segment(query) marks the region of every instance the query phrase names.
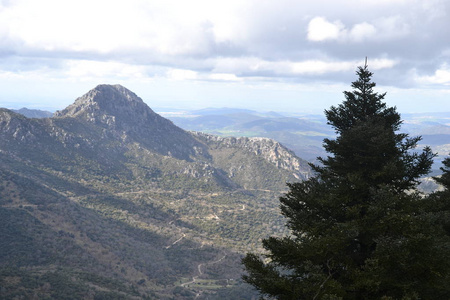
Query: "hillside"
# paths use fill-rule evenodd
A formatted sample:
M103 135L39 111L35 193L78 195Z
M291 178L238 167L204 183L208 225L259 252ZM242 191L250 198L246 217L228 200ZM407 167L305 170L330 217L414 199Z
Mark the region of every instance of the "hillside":
M30 298L161 299L223 299L250 298L253 291L240 283L241 272L240 257L246 250L260 251L260 238L284 233L284 221L279 213L277 197L285 190L285 182L302 180L312 175L309 166L281 144L266 138L225 138L185 131L154 112L136 95L122 86L100 85L78 99L74 103L50 118L31 119L6 109L0 109L0 220L2 229L0 233L0 299Z

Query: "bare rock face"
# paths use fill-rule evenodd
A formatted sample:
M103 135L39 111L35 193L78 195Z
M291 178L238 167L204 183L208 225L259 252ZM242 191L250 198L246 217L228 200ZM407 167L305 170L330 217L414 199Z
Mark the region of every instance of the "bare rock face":
M195 132L193 134L205 142L210 148L218 150L223 149L238 149L254 156L262 159L268 163L275 166L279 169L289 171L297 180L304 180L313 175L310 166L306 161L299 158L290 150L279 143L269 138L253 137L221 137L203 133ZM236 168L229 170L233 174Z
M28 119L24 116L7 109L0 109L0 136L2 139L1 144L5 143L8 144L8 139L11 139L21 144L29 143L35 141L40 136L45 135L45 131L42 127L40 122Z

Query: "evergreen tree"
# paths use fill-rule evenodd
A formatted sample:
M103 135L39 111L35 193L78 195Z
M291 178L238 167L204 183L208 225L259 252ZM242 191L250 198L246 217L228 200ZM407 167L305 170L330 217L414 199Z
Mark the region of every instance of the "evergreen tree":
M344 92L345 100L342 104L325 111L328 122L336 131L337 139L324 139L324 147L331 155L325 158L320 158L321 166L313 166L318 176L303 182L288 184L290 191L280 199L282 213L287 219L287 226L291 232L290 236L282 238L271 237L262 241L267 252L264 259L250 253L242 260L247 272L243 279L258 289L261 294L279 299L448 299L448 289L445 277L449 270L442 232L425 210L424 200L416 191L419 177L429 172L434 155L427 146L422 152L412 152L420 138L410 138L407 134L397 133L402 122L400 116L393 107L387 107L383 100L385 95L374 92L375 83L371 81L372 74L366 66L357 68L358 79L352 83L352 91Z
M433 213L436 219L443 227L447 235L450 236L450 158L446 158L443 162L443 167L440 168L443 173L438 177L433 177L434 180L442 186L443 186L444 190L433 193L429 198L428 205L428 211Z
M434 177L434 180L440 184L444 187L446 191L449 191L450 189L450 159L448 156L447 158L443 160L443 167L440 168L443 173L440 177Z

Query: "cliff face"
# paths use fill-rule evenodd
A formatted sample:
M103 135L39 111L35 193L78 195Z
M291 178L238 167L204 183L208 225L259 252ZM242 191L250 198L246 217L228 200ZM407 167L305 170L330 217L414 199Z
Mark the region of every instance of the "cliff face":
M237 148L260 157L264 158L267 162L272 164L281 169L292 171L298 179L304 180L311 176L311 170L307 162L299 158L290 150L278 142L272 139L260 137L254 137L250 138L246 137L222 137L198 132L192 133L197 136L215 149L226 148Z
M12 139L19 142L25 142L28 140L34 140L35 135L40 129L38 125L39 123L28 119L25 117L12 111L5 109L0 109L0 126L1 130L0 133L6 143L7 139Z
M312 174L311 169L307 162L299 158L291 151L279 143L269 138L227 137L222 137L196 132L192 134L205 142L208 146L213 157L214 162L229 174L230 178L237 180L244 186L248 188L269 189L276 189L288 182L308 179Z

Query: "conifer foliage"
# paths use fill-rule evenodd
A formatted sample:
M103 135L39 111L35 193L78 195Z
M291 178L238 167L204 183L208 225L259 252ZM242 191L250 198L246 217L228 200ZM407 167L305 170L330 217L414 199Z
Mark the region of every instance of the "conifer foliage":
M345 98L342 104L325 111L328 122L336 131L336 140L324 139L324 147L331 156L320 158L321 166L312 166L318 175L304 182L288 184L290 191L280 199L282 213L287 219L287 226L291 231L291 235L283 238L270 237L262 241L267 252L263 258L250 253L242 260L247 273L243 278L246 282L256 287L263 296L280 299L447 299L449 295L446 279L448 272L448 242L441 226L433 219L433 214L426 210L425 200L416 190L419 177L429 172L434 155L428 146L421 151L413 151L421 137L410 138L407 134L397 133L402 123L400 116L394 107L389 107L383 102L385 95L374 92L375 83L371 81L372 74L366 65L357 69L358 79L352 83L353 90L344 92Z
M444 188L442 191L438 191L429 196L430 200L427 204L429 205L428 211L431 211L436 220L441 223L447 235L450 236L450 156L443 160L443 167L441 167L442 175L438 177L432 178ZM450 283L450 277L448 282Z

